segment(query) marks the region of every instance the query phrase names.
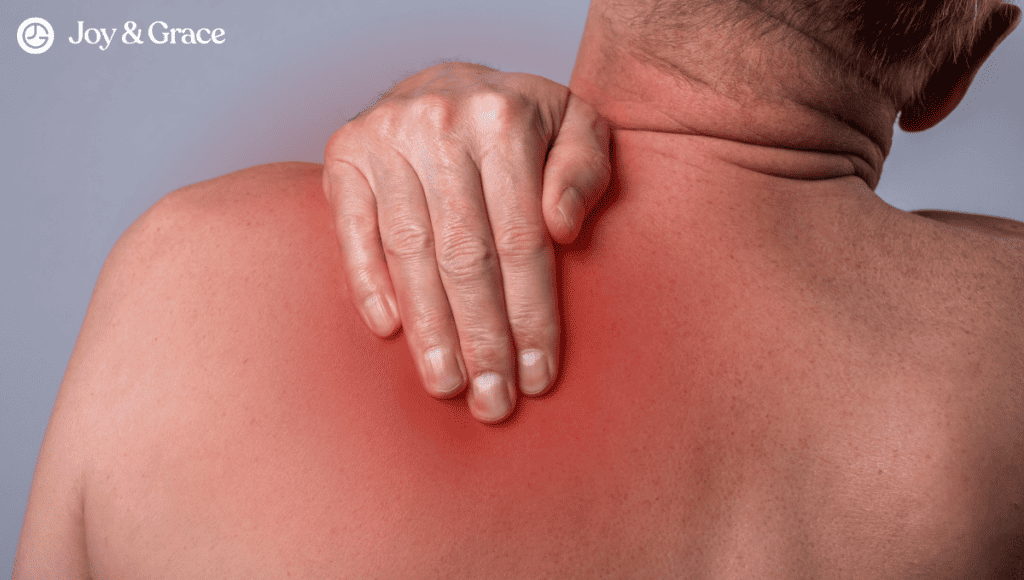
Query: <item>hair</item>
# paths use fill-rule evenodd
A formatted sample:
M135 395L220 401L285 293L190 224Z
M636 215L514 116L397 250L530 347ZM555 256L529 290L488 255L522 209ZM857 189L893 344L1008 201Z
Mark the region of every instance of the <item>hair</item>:
M748 32L737 36L745 41L751 36L796 44L801 38L813 40L812 55L817 71L834 80L847 74L869 81L896 103L903 104L914 98L937 68L947 60L964 58L993 10L999 6L1001 0L640 0L627 7L631 46L652 62L678 69L681 54L691 57L700 53L704 46L691 46L683 54L678 50L703 29L728 27L733 32Z

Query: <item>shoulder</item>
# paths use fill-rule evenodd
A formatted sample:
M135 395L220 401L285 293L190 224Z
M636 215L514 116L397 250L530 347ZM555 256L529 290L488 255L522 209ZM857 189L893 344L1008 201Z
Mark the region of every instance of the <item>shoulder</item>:
M1024 367L1024 223L1007 218L939 210L919 210L912 213L929 219L908 230L918 245L929 247L915 266L934 274L925 278L933 288L911 295L918 299L920 295L938 296L944 299L926 303L931 311L928 321L942 321L943 335L969 341L962 351L971 361L985 361L977 366L999 377L991 383L989 422L996 415L1008 417L1008 425L1016 425L1024 421L1024 375L1019 370ZM1006 433L1016 433L1015 448L1024 447L1024 431L1008 427ZM1024 469L1024 454L1015 458L1020 469Z
M321 187L321 165L306 163L276 163L246 169L184 187L163 197L137 219L119 239L104 264L89 309L85 327L89 326L89 316L125 320L119 313L137 318L142 314L168 316L168 322L182 319L180 309L150 312L170 303L179 305L226 292L239 298L261 279L293 263L298 255L309 261L332 262L338 247L331 214Z
M124 437L117 420L118 402L129 397L140 378L132 370L159 368L160 337L171 317L161 314L174 307L160 297L188 294L188 287L197 287L189 271L210 270L211 263L225 268L224 249L233 247L249 233L263 240L281 237L286 228L280 223L317 213L315 191L319 189L319 166L308 164L277 164L248 169L178 190L164 197L132 224L115 245L104 264L56 400L37 461L14 568L14 578L89 578L89 566L86 556L86 516L94 507L85 500L98 459ZM272 224L269 228L251 227L253 223ZM258 255L271 244L252 249Z
M117 241L102 268L87 316L109 315L108 310L115 306L124 309L123 299L130 293L143 294L159 286L167 286L177 274L189 274L192 269L223 264L232 260L259 259L278 250L285 233L300 235L308 231L311 224L318 233L324 233L332 227L328 208L321 189L319 165L304 163L277 163L245 169L184 187L164 196L138 218Z
M167 195L153 207L153 211L165 211L170 208L187 205L194 209L218 210L235 209L241 206L265 206L289 201L296 202L309 197L322 197L322 165L302 162L280 162L250 167L184 187Z
M109 410L141 393L129 377L130 371L166 379L179 373L182 363L203 357L234 335L262 336L257 327L270 316L290 316L302 300L336 300L345 289L332 214L322 193L320 165L297 163L280 163L249 168L182 188L163 197L132 224L115 245L101 271L65 381L78 382L99 415L110 416ZM100 361L125 361L118 369ZM81 379L73 370L89 365Z
M322 167L316 163L276 163L248 168L188 186L168 194L149 209L129 228L118 243L135 251L147 251L164 254L153 242L203 242L219 236L250 234L257 230L277 230L309 222L309 218L329 216L328 207L322 191ZM322 221L316 225L330 224L330 220Z
M151 359L154 352L166 352L172 337L184 339L199 328L245 313L244 308L258 297L269 297L295 279L303 265L320 264L309 272L331 277L330 267L339 265L337 241L330 210L322 193L319 164L279 163L245 169L182 188L165 196L140 216L124 233L109 254L98 279L65 381L76 379L77 360L99 360L141 350L134 361ZM109 381L97 381L94 376L88 383L102 386L103 392L89 392L90 401L117 394ZM152 338L147 345L138 340L143 336Z
M1024 240L1024 223L1016 220L1000 217L942 210L917 210L910 213L953 226L962 228L984 234L998 237Z
M348 304L332 214L321 189L321 166L301 163L281 163L250 168L182 188L163 197L129 227L114 246L102 268L52 413L34 478L14 577L88 577L85 571L86 532L132 537L119 514L134 506L109 503L140 481L155 481L169 461L156 458L176 455L174 443L193 437L189 425L217 424L216 415L243 389L257 383L269 365L281 367L278 378L288 370L278 359L299 344L320 339L327 323L354 341L368 338L357 333L361 323ZM91 565L102 551L89 544ZM305 351L324 357L313 345Z
M971 433L985 432L997 443L993 448L1009 450L1009 454L989 462L1018 475L1024 471L1024 432L1019 427L1024 421L1024 313L1024 223L1013 219L977 214L939 210L919 210L912 213L951 227L956 233L941 244L939 260L945 261L949 273L949 285L967 285L976 289L968 301L946 315L959 321L947 327L946 334L956 334L956 330L973 328L972 334L980 341L965 353L973 363L970 376L986 375L997 378L975 393L974 402L979 405L976 416L984 418L984 423L972 426ZM1013 500L1003 504L1009 509L997 514L993 527L1004 526L1004 538L992 545L1016 544L1017 548L1008 548L1006 554L1016 553L1015 577L1024 578L1024 520L1019 509L1024 498L1024 481L1014 476L1005 477L1000 473L993 476ZM993 555L992 562L1000 561Z
M928 227L932 234L923 236L926 244L937 243L932 254L957 276L970 275L978 281L978 291L995 293L1002 302L1001 307L1012 306L1017 315L1015 319L1019 329L1021 322L1021 309L1024 305L1024 223L1013 219L977 214L939 210L918 210L909 213L925 218L943 232ZM916 234L923 234L925 230L915 229Z

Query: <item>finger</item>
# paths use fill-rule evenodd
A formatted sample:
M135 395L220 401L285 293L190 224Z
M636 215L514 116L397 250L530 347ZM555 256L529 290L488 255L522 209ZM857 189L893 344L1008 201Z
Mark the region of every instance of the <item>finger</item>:
M335 216L335 223L343 260L343 264L354 305L371 331L383 338L389 336L398 330L400 323L397 306L378 231L376 205L373 193L361 172L349 162L327 159L323 175L324 190Z
M541 211L542 168L548 141L534 131L523 129L530 126L517 118L522 114L506 102L504 109L477 111L491 118L506 120L478 133L478 151L486 151L480 160L481 180L493 237L497 251L508 319L515 346L520 389L527 395L540 395L548 389L557 373L559 331L553 250Z
M590 213L607 190L611 174L610 155L610 130L607 121L583 100L570 93L564 118L547 159L543 177L543 205L545 222L552 237L560 243L568 243L574 240L580 231L584 218Z
M380 235L408 344L428 392L439 398L452 397L460 393L465 384L466 370L462 360L458 336L435 256L435 242L428 208L418 176L404 158L396 156L387 160L377 159L370 181L377 193Z
M416 158L423 164L416 167L425 191L433 231L437 233L436 242L437 265L456 325L463 358L470 382L467 398L471 412L477 420L487 423L499 422L510 414L516 402L516 393L511 357L511 343L497 254L495 250L478 172L472 159L455 142L447 141L433 145L428 158L425 151Z

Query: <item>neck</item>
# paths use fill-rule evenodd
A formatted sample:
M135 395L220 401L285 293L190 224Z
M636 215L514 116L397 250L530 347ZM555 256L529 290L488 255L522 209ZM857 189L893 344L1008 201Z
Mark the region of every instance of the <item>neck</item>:
M716 59L705 57L685 67L672 66L679 74L630 53L608 24L616 18L600 0L592 3L569 88L607 118L614 129L707 137L717 143L723 158L747 169L793 179L817 179L856 175L873 190L877 184L891 143L896 110L875 88L858 85L842 95L795 79L778 72L801 69L800 54L778 54L778 50L757 62L772 62L771 69L757 79L757 86L721 80L729 72L714 68ZM734 45L710 39L704 45L709 47Z

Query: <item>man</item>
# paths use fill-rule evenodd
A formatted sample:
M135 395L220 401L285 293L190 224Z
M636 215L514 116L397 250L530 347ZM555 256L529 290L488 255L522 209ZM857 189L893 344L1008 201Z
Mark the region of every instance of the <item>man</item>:
M621 2L594 0L570 88L612 122L612 185L595 227L557 258L566 337L558 395L529 403L497 427L474 422L460 400L434 401L408 387L422 370L400 343L369 341L349 295L319 166L282 164L246 170L181 190L156 205L123 236L104 269L51 419L30 500L15 577L244 577L1013 578L1024 574L1024 399L1020 223L960 216L958 226L891 208L874 194L896 115L905 128L926 128L948 114L991 49L1016 26L1021 11L1008 4L906 3L891 14L868 13L860 2L740 1Z

